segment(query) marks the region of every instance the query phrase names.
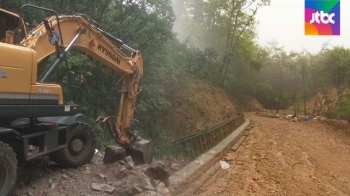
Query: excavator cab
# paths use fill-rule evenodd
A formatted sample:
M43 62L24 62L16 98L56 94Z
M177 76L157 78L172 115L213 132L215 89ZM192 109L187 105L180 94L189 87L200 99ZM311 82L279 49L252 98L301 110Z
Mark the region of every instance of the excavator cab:
M43 81L39 81L37 74L38 67L37 62L37 53L35 50L21 46L18 40L22 40L27 34L25 22L19 15L2 9L0 9L0 39L3 43L0 42L0 78L0 118L12 119L23 118L33 118L51 116L49 117L60 116L69 116L76 115L78 111L78 105L64 105L62 89L60 85L45 83Z
M22 36L17 39L21 40L27 35L25 22L16 14L0 8L0 42L12 44L16 44L16 40L14 38L18 36L20 31ZM19 24L22 23L21 28L17 28L21 25Z

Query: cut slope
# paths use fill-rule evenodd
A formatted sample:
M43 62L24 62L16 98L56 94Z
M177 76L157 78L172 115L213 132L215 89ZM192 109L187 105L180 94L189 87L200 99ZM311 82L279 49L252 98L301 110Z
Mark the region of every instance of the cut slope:
M168 86L169 91L167 99L171 105L167 110L159 113L158 118L155 123L158 126L163 126L164 133L160 140L164 143L172 141L216 125L232 117L236 116L234 105L226 93L222 89L215 87L191 74L182 72L176 76L176 83L169 87Z

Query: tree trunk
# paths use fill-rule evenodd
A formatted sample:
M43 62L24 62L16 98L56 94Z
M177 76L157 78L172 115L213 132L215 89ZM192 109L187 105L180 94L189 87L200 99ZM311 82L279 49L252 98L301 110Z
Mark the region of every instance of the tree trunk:
M221 86L223 86L228 71L228 67L230 63L230 55L234 55L235 51L235 47L239 40L241 36L245 30L250 24L256 14L259 7L259 6L256 7L253 13L250 17L247 22L243 28L240 32L238 36L235 36L237 32L237 28L238 16L243 6L243 4L240 4L239 10L236 14L235 23L233 34L231 38L229 47L227 51L228 52L227 55L226 62L227 63L223 64L224 70L223 74L222 72ZM233 38L237 37L236 38L236 39Z
M234 0L232 0L232 8L230 13L230 17L228 23L227 35L226 40L226 47L224 55L222 64L219 70L220 70L218 74L218 80L221 76L222 77L220 82L219 82L222 86L223 84L224 78L223 73L226 63L227 65L227 60L229 55L230 43L234 36L236 31L238 18L238 12L237 12L235 17L234 22L233 32L231 32L232 24L233 23L232 18L234 15L236 9Z

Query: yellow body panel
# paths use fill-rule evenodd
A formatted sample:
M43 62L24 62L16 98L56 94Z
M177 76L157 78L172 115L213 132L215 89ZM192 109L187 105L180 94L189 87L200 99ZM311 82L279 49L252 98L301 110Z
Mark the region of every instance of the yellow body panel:
M0 95L6 96L8 98L18 98L19 95L21 95L21 99L41 99L58 100L58 104L63 104L63 98L62 89L60 85L54 84L49 84L37 83L37 60L36 58L37 54L34 50L20 46L12 45L10 44L0 43Z
M0 93L30 93L30 88L32 80L32 72L33 54L35 51L24 47L8 44L0 43L0 71L3 75L0 81Z
M31 95L30 93L31 99L35 98L34 99L39 96L44 99L57 99L59 100L59 104L63 104L63 99L62 90L61 86L54 84L48 84L38 83L31 86Z

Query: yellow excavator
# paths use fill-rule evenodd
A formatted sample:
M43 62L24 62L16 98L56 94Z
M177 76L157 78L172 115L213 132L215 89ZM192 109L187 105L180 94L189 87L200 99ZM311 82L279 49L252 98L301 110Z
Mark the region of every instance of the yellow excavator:
M124 148L127 154L131 156L136 164L151 163L153 158L153 142L140 138L133 129L136 98L140 91L139 84L144 72L141 52L130 47L104 30L98 23L86 15L82 14L70 15L60 15L54 10L33 5L26 4L21 7L21 11L19 15L0 8L0 196L7 195L14 189L17 172L17 163L27 161L47 155L61 166L76 167L90 162L95 152L96 143L93 129L86 124L77 120L81 116L78 104L65 100L61 85L49 83L49 79L63 60L70 49L74 48L95 59L113 70L123 74L123 84L119 106L119 110L116 117L100 117L96 120L105 123L108 131L119 146ZM24 9L35 9L52 13L52 16L45 19L38 26L28 31L22 15ZM40 63L52 55L56 56L54 62L46 67L39 77L38 70Z

